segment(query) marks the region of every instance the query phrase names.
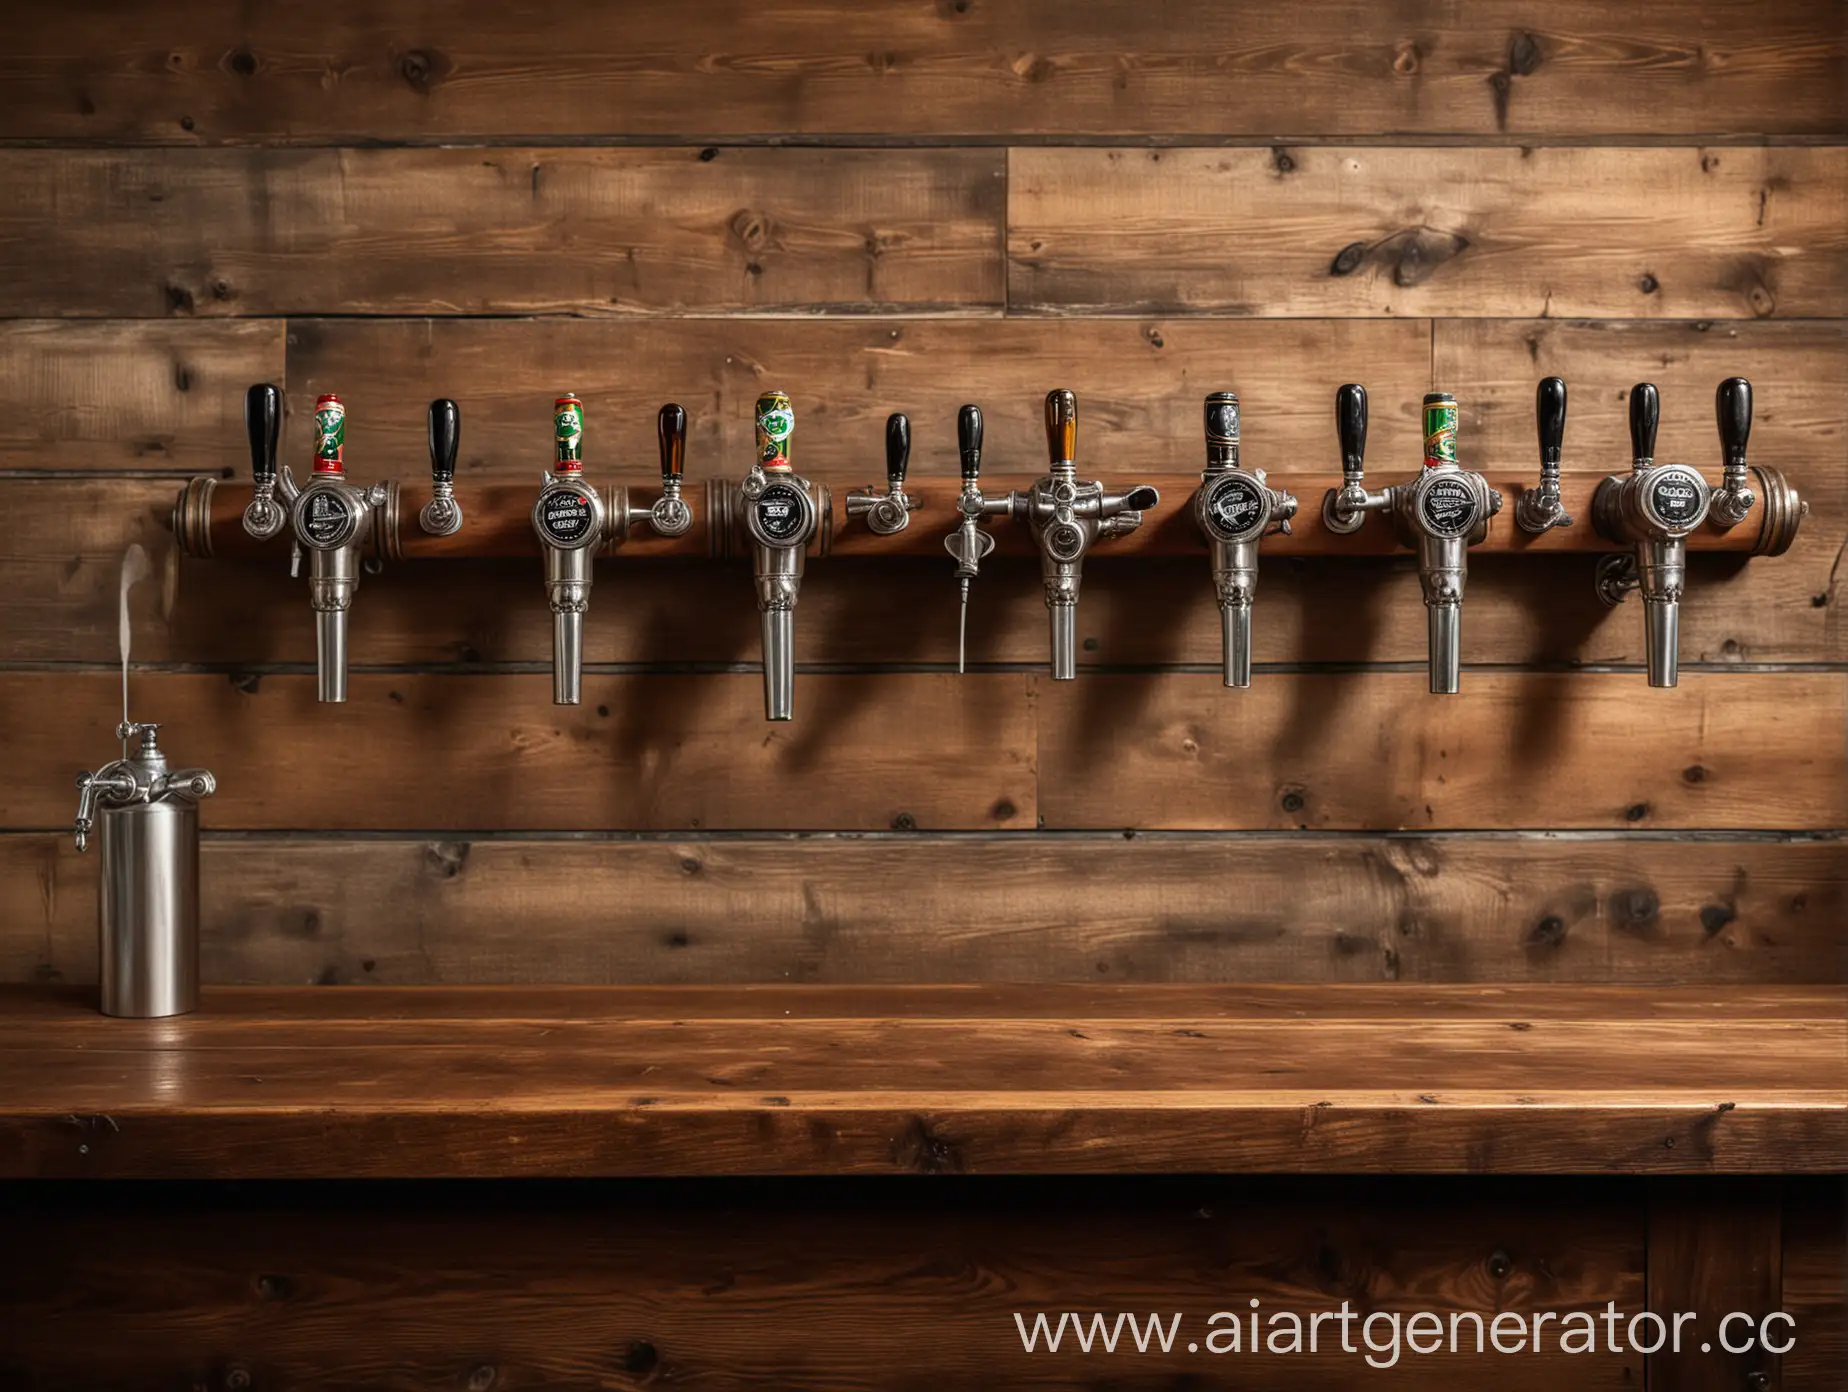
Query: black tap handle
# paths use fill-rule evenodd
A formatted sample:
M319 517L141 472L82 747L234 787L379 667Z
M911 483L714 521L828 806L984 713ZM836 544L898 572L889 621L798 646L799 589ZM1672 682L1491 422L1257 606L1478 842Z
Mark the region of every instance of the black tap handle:
M277 477L277 458L283 411L282 393L273 384L263 383L250 386L246 399L246 421L254 481L259 489L274 485Z
M1643 382L1632 387L1629 402L1629 423L1634 464L1639 467L1646 466L1653 461L1660 413L1659 391L1654 383Z
M1567 388L1563 378L1550 375L1539 382L1536 397L1536 412L1542 468L1556 471L1561 461L1567 408Z
M446 398L431 401L428 410L428 438L433 483L453 483L459 447L460 422L459 409L456 402Z
M1057 389L1048 394L1045 404L1045 420L1050 463L1057 464L1075 460L1076 422L1075 395L1068 389Z
M1716 413L1723 450L1723 463L1728 467L1743 469L1746 463L1746 453L1752 418L1752 389L1749 381L1741 377L1731 377L1719 384L1716 395Z
M679 480L683 474L688 413L677 403L667 403L658 412L658 438L661 473L664 483Z
M983 417L980 407L974 404L966 404L960 408L958 415L958 439L961 464L961 478L966 485L978 481L983 440Z
M1337 389L1335 411L1345 481L1352 483L1362 479L1368 426L1367 394L1363 385L1347 384Z
M901 491L905 480L911 444L911 436L908 418L902 413L892 413L887 419L885 437L888 485L892 491Z

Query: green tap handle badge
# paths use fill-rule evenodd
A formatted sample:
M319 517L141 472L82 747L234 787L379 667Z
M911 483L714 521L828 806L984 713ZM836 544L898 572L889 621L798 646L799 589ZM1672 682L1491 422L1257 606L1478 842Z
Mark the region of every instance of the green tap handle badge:
M756 405L755 427L758 464L766 471L791 471L792 466L789 455L790 439L793 432L793 410L788 394L781 392L767 392L759 396Z
M582 402L573 393L556 398L555 404L555 468L581 469L584 420Z
M1423 402L1424 467L1431 468L1457 465L1458 409L1455 397L1450 393L1433 392L1426 395Z

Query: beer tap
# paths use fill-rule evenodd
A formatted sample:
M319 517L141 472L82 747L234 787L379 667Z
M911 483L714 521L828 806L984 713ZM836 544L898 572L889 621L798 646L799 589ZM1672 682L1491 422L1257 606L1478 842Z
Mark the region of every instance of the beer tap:
M783 392L766 392L757 399L755 426L757 456L741 486L746 525L752 544L755 583L762 627L766 720L783 722L793 718L794 636L793 617L805 564L806 549L818 525L818 510L809 481L795 474L789 455L794 413L789 397Z
M1062 388L1047 395L1045 410L1050 470L1024 494L1010 494L1012 516L1027 523L1041 557L1042 576L1051 632L1051 675L1055 681L1075 678L1076 618L1084 558L1097 541L1130 534L1140 526L1143 512L1160 502L1156 488L1141 485L1124 494L1107 494L1098 480L1078 480L1075 461L1076 406L1073 392Z
M1195 519L1210 545L1213 578L1222 615L1223 679L1226 688L1249 687L1251 680L1251 611L1258 574L1258 554L1261 537L1275 533L1289 534L1298 503L1294 495L1268 487L1264 471L1241 468L1239 449L1239 398L1232 391L1211 392L1204 401L1207 460L1194 501Z
M583 403L570 393L554 401L554 469L545 476L531 516L545 559L547 593L553 616L554 703L571 706L581 702L582 632L593 576L593 556L607 543L625 541L633 527L646 524L661 536L679 536L691 528L692 511L681 495L687 416L683 408L673 403L662 406L657 420L663 495L648 507L630 505L626 488L613 491L610 505L583 478Z
M424 533L435 536L449 536L459 531L463 521L462 506L455 500L453 487L459 443L459 408L452 399L436 399L428 407L428 440L431 463L433 497L420 511L419 521Z
M1647 672L1650 687L1667 688L1677 686L1679 602L1685 586L1686 538L1706 520L1713 497L1703 475L1688 465L1655 463L1654 452L1660 412L1659 393L1654 383L1640 383L1631 388L1629 416L1633 463L1629 475L1612 475L1601 482L1593 496L1593 522L1600 536L1634 546L1634 554L1606 557L1598 565L1598 592L1608 606L1621 602L1631 590L1640 590L1644 600ZM1746 431L1735 413L1729 422L1727 404L1739 402L1741 393L1727 391L1733 381L1744 385L1743 379L1729 379L1720 389L1722 436L1730 463L1735 439L1742 457ZM1749 405L1749 388L1742 398Z
M604 541L606 511L599 493L583 479L583 404L574 394L557 397L554 409L554 465L544 477L531 517L544 555L546 588L553 617L554 704L573 705L581 703L582 625L593 577L593 557Z
M979 571L980 562L995 549L995 539L979 527L981 517L1011 515L1013 504L1012 494L987 500L980 491L979 480L983 435L983 415L978 405L966 404L958 412L958 437L961 472L961 490L957 505L960 523L945 539L945 548L956 561L955 574L959 588L959 620L958 673L965 671L967 615L970 584Z
M879 535L891 535L904 530L917 503L905 493L904 488L910 450L910 430L908 418L903 413L894 413L887 418L885 436L887 468L887 486L884 493L867 490L850 492L846 500L847 517L865 516L870 530Z
M1337 429L1343 458L1343 486L1324 497L1324 522L1329 530L1343 535L1358 530L1370 510L1388 514L1402 542L1418 549L1421 586L1427 611L1429 687L1434 694L1455 694L1460 684L1460 614L1467 576L1467 547L1485 539L1490 518L1501 509L1502 498L1478 472L1461 468L1457 461L1457 403L1450 393L1428 392L1423 404L1424 465L1415 479L1370 493L1364 485L1364 454L1367 426L1367 401L1364 387L1349 383L1338 389L1336 400Z
M390 491L382 483L363 489L347 483L344 468L345 408L337 396L327 392L317 398L315 413L316 436L310 481L298 487L286 466L279 471L275 462L281 412L281 393L271 384L258 384L247 393L246 417L256 488L243 522L248 533L263 539L279 532L282 523L273 498L280 491L293 532L291 575L299 574L302 554L308 552L311 605L316 617L318 699L335 704L347 700L347 613L359 581L361 543L376 510L386 505Z
M1539 489L1523 491L1515 506L1515 522L1525 532L1538 536L1551 528L1572 526L1572 519L1564 510L1560 494L1560 474L1567 401L1566 383L1557 376L1544 378L1537 387L1536 408L1541 464Z

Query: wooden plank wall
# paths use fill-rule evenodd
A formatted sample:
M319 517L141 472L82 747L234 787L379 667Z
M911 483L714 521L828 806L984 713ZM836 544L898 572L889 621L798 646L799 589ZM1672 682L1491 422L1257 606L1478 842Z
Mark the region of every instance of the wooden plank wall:
M68 847L72 776L111 749L119 558L139 541L155 573L132 597L136 709L222 782L207 814L207 974L231 982L1262 980L1817 982L1843 979L1839 924L1848 905L1848 636L1837 580L1848 527L1848 105L1843 2L1256 6L1083 3L610 7L545 13L336 2L298 13L165 1L18 16L0 74L0 725L17 736L0 803L0 979L92 980L94 871ZM182 476L244 473L241 389L266 378L289 390L291 458L314 392L343 393L358 476L423 474L423 402L442 393L462 403L464 477L531 480L545 463L550 395L585 395L593 477L646 476L658 403L689 407L691 474L739 474L749 457L751 399L767 385L795 394L798 460L837 485L875 475L884 414L912 414L918 472L951 471L955 407L980 400L996 467L1037 463L1044 390L1077 390L1082 454L1109 480L1198 467L1202 393L1238 388L1252 463L1332 469L1331 392L1345 379L1369 385L1375 477L1412 468L1423 391L1458 392L1467 462L1528 467L1534 381L1556 371L1571 384L1566 468L1597 475L1625 462L1625 390L1642 377L1663 387L1662 452L1716 468L1711 388L1735 371L1757 384L1753 458L1786 469L1813 504L1799 545L1782 559L1696 558L1683 617L1683 686L1643 685L1637 605L1604 612L1583 557L1496 557L1472 568L1462 696L1423 693L1424 621L1410 561L1265 564L1251 690L1223 691L1206 561L1092 562L1081 609L1081 680L1046 679L1044 613L1030 564L997 561L975 588L970 676L953 675L954 592L944 564L817 563L799 609L798 721L761 724L749 582L739 567L603 564L589 620L585 706L550 705L548 623L535 565L403 564L365 582L353 616L353 701L341 709L311 701L309 608L283 563L181 562L162 519Z
M132 600L135 712L220 776L205 849L207 979L256 983L1116 981L1831 983L1848 979L1848 622L1848 4L1841 0L1248 4L1066 0L543 6L101 0L11 14L0 66L0 723L0 980L94 981L94 866L69 846L73 775L112 750L117 570L130 542L155 562ZM593 478L648 476L658 404L688 406L692 476L741 473L759 389L792 391L801 465L834 485L875 476L885 413L912 414L917 472L951 472L956 406L981 402L995 468L1037 464L1044 391L1078 392L1080 453L1109 481L1198 467L1202 393L1240 390L1248 461L1289 471L1336 468L1330 400L1344 380L1370 387L1374 478L1415 468L1419 396L1434 385L1459 394L1466 463L1530 466L1536 379L1570 382L1566 469L1593 476L1624 466L1628 386L1661 384L1661 452L1718 470L1712 387L1737 372L1757 385L1753 459L1786 470L1813 506L1798 546L1782 559L1694 558L1678 691L1646 688L1637 605L1603 611L1585 557L1503 557L1471 567L1461 696L1423 693L1424 623L1410 561L1264 564L1252 689L1224 692L1206 560L1090 565L1076 684L1047 681L1043 606L1031 565L995 562L976 585L970 676L954 675L954 592L945 564L817 563L803 588L796 724L761 724L751 588L739 567L603 564L592 601L583 707L549 704L547 619L536 564L426 562L366 579L354 610L352 703L315 706L307 598L284 564L181 562L162 519L184 476L243 474L242 389L261 379L287 387L291 460L314 392L344 394L357 476L422 476L425 401L460 401L464 478L533 481L546 462L551 395L585 396ZM169 1304L171 1217L131 1195L99 1242L127 1241L121 1264L67 1262L60 1297L123 1311L122 1337L78 1345L47 1306L6 1354L66 1385L108 1385L160 1365L203 1385L276 1383L502 1386L574 1378L864 1386L901 1362L933 1386L987 1378L966 1272L1051 1300L1302 1288L1390 1307L1409 1289L1470 1308L1781 1295L1811 1335L1774 1370L1788 1389L1834 1387L1843 1345L1839 1191L1818 1187L1707 1204L1610 1184L1583 1193L1378 1195L1344 1208L1318 1188L1252 1202L1204 1238L1199 1197L1007 1197L985 1229L945 1212L732 1194L734 1221L683 1194L567 1283L583 1219L513 1211L462 1227L453 1194L416 1216L284 1205L252 1226L212 1202ZM501 1295L561 1290L589 1311L735 1282L659 1256L708 1241L768 1293L720 1338L654 1320L596 1350ZM255 1339L249 1309L301 1289L367 1289L400 1359L388 1370L339 1333ZM403 1293L427 1278L387 1248L457 1271L488 1250L530 1253L436 1316ZM1505 1360L1445 1375L1634 1387L1646 1370L1615 1357L1563 1368ZM887 1340L790 1341L786 1315L834 1302ZM1646 1369L1655 1389L1734 1386L1741 1368L1691 1360ZM1682 1270L1644 1235L1651 1222L1699 1259ZM1302 1386L1350 1385L1334 1363L1295 1369ZM1074 1207L1104 1214L1079 1246L1063 1235Z

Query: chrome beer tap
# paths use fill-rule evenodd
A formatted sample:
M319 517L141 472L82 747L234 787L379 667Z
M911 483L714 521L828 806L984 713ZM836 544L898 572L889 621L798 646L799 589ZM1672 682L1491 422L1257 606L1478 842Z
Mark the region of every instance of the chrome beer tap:
M554 704L580 704L583 624L593 577L593 557L605 539L605 506L598 492L583 479L583 404L574 394L556 398L554 410L554 465L544 477L531 517L544 555L546 588L553 617Z
M1223 391L1207 395L1204 408L1207 461L1193 501L1196 521L1210 545L1213 579L1222 615L1223 679L1226 688L1249 687L1251 680L1251 611L1258 574L1258 554L1261 537L1275 533L1289 534L1298 503L1294 495L1268 487L1264 471L1240 467L1239 400L1235 392Z
M462 508L454 497L453 485L459 448L459 406L451 399L436 399L428 407L428 440L431 463L433 497L420 511L419 520L423 532L435 536L449 536L460 530L463 520Z
M1598 590L1607 605L1616 605L1634 588L1643 595L1648 682L1651 687L1670 688L1677 685L1679 602L1685 586L1686 538L1704 522L1715 498L1703 476L1689 465L1655 463L1654 454L1660 412L1659 391L1653 383L1639 383L1631 389L1629 416L1633 463L1629 475L1612 475L1601 482L1593 496L1593 524L1601 536L1633 545L1634 554L1606 557L1598 565ZM1744 379L1729 379L1720 389L1722 436L1731 462L1733 440L1737 440L1741 457L1750 418L1731 434L1727 411L1729 385ZM1742 396L1749 411L1749 386Z
M904 488L910 450L910 430L908 418L903 413L894 413L887 418L885 436L888 485L883 493L868 489L849 493L846 500L847 517L865 516L870 530L879 535L891 535L904 530L917 503L905 493Z
M1515 506L1515 522L1525 533L1539 535L1554 527L1570 527L1573 520L1564 510L1560 494L1560 475L1567 402L1566 384L1563 379L1554 376L1543 379L1538 385L1536 396L1536 413L1541 463L1540 486L1536 489L1523 491Z
M1427 612L1429 687L1434 694L1455 694L1460 684L1460 614L1467 576L1467 547L1485 539L1490 518L1501 508L1502 498L1478 472L1461 468L1457 461L1457 404L1450 393L1427 393L1423 405L1424 465L1415 479L1370 493L1364 485L1364 455L1367 427L1367 399L1363 386L1349 383L1338 389L1336 400L1337 427L1343 459L1343 486L1325 496L1323 515L1327 529L1342 535L1358 530L1370 510L1388 514L1402 542L1417 548L1422 589Z
M793 719L794 635L793 617L805 564L806 549L818 525L818 510L809 481L795 474L789 455L794 413L788 395L769 391L757 399L755 426L757 456L741 486L746 525L752 544L755 583L762 626L766 720L783 721Z
M582 634L592 580L594 555L607 543L620 544L635 526L646 525L662 536L683 535L692 525L692 512L681 493L687 418L685 410L673 402L662 407L657 420L663 495L649 507L630 506L626 489L614 489L609 506L583 476L583 403L570 393L554 401L554 469L545 476L531 516L545 557L547 595L553 615L554 703L573 706L581 702Z
M1012 515L1013 494L987 500L980 491L979 480L983 435L983 418L979 406L965 403L957 414L961 480L961 490L957 505L960 523L945 539L945 547L955 560L955 574L959 588L959 620L958 673L965 671L968 602L971 582L978 574L980 562L995 549L995 539L979 527L981 517Z
M1051 675L1055 681L1075 678L1076 618L1084 558L1097 541L1129 534L1141 525L1142 513L1160 502L1156 488L1140 485L1123 494L1106 494L1100 481L1078 479L1075 466L1076 408L1073 392L1062 388L1047 395L1045 411L1050 467L1048 474L1038 479L1026 493L1009 495L1013 517L1027 523L1041 557L1042 575L1051 633Z
M359 582L361 542L375 514L391 496L383 483L363 489L347 483L344 468L345 408L335 394L323 393L315 406L316 439L311 476L306 484L298 487L286 466L279 471L275 461L281 414L281 394L274 386L259 383L247 393L246 423L252 454L255 494L245 513L244 526L253 537L268 538L281 530L281 517L273 498L280 492L293 532L291 574L299 574L303 551L308 553L310 597L316 619L318 699L333 704L347 700L347 613Z

